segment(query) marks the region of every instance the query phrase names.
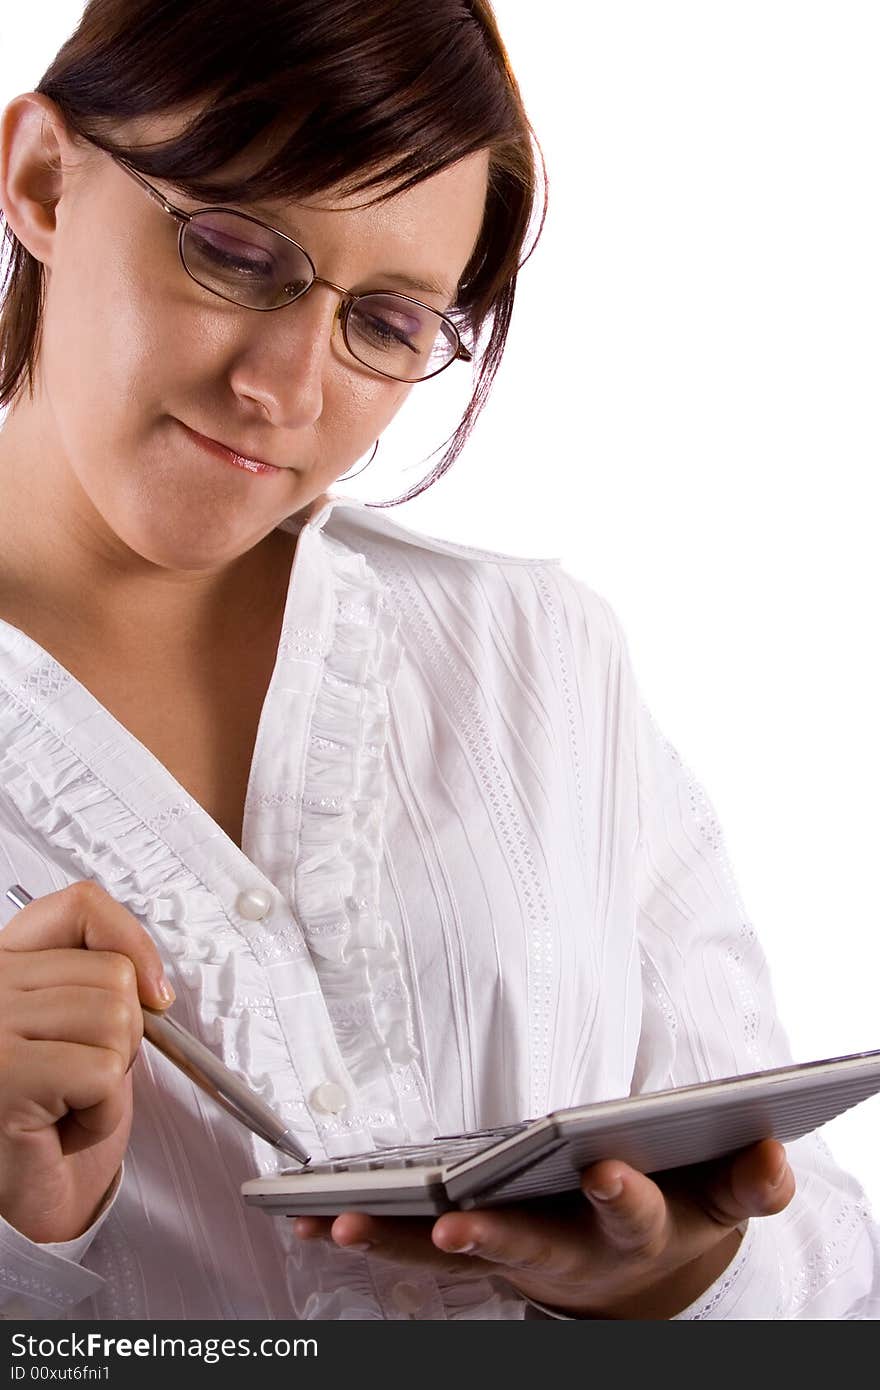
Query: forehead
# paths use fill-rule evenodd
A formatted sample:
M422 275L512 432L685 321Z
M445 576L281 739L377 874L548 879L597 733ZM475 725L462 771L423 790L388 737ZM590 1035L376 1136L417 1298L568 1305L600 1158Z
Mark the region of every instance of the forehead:
M351 195L334 188L313 196L294 200L248 200L247 209L294 236L306 226L333 240L335 234L419 244L427 250L449 250L455 253L460 246L470 248L479 234L485 203L488 178L488 156L482 153L472 155L397 194L390 185ZM384 192L391 195L377 202L377 195Z

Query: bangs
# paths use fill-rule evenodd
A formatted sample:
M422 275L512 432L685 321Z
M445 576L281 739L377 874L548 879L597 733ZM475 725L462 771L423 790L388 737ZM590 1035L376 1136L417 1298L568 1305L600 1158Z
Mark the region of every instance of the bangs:
M169 181L192 198L236 202L305 198L335 189L348 195L384 189L372 202L396 195L480 149L522 146L522 115L513 92L500 77L497 60L482 39L471 6L434 4L419 0L370 0L369 4L315 0L305 4L230 7L209 42L184 65L173 59L167 12L181 5L144 5L141 23L116 38L113 71L102 76L102 100L113 112L98 140L111 152L129 159L142 173ZM179 134L161 143L128 147L113 138L114 125L179 108L198 112ZM217 177L231 164L247 157L248 173L238 178ZM38 90L54 97L50 71ZM70 112L72 129L78 130L76 109ZM83 133L94 139L95 122Z

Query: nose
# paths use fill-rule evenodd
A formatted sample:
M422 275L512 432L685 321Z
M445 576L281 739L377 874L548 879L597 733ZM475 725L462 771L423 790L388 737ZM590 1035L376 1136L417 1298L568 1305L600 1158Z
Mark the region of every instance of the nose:
M301 429L316 423L323 410L325 382L333 360L332 339L341 308L339 296L315 282L302 297L281 309L247 316L248 343L235 368L232 383L237 393L259 401L274 424L282 428Z

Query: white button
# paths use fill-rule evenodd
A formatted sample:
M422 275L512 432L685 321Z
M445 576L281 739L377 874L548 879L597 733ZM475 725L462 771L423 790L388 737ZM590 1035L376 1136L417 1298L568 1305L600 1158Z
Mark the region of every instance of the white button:
M426 1304L426 1299L421 1289L415 1284L404 1282L396 1283L391 1292L391 1299L398 1311L409 1315L413 1315L423 1310Z
M267 891L260 888L254 888L241 892L236 901L236 909L240 916L248 920L257 921L262 920L270 911L272 904L272 897Z
M310 1100L313 1107L325 1113L335 1114L342 1110L347 1103L347 1095L344 1089L335 1083L325 1082L318 1085L311 1094Z

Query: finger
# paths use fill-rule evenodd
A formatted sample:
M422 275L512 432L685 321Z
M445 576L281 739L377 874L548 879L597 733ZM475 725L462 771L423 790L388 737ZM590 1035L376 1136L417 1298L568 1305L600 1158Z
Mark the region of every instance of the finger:
M120 1091L125 1080L125 1062L116 1050L65 1042L37 1041L11 1048L8 1055L10 1067L28 1071L28 1097L5 1117L5 1132L10 1135L37 1131L57 1122L71 1110L82 1111L101 1105ZM27 1059L22 1055L27 1048Z
M321 1238L330 1239L330 1233L334 1218L314 1216L290 1216L294 1233L299 1239L308 1240L313 1240Z
M131 1079L130 1073L125 1078L125 1084L93 1106L78 1110L71 1110L58 1124L57 1128L62 1150L65 1156L76 1153L84 1149L92 1149L96 1144L112 1135L123 1120L130 1105Z
M432 1268L437 1272L473 1275L468 1261L448 1256L433 1246L431 1240L433 1218L401 1217L388 1219L357 1212L346 1212L335 1218L297 1217L293 1221L294 1233L305 1239L328 1238L340 1248L362 1252L403 1264Z
M112 1049L120 1054L127 1069L137 1051L143 1032L143 1014L137 998L132 995L123 996L116 992L82 985L70 986L65 985L14 995L7 1005L5 1023L18 1037L30 1041L68 1042Z
M61 986L90 987L115 991L131 987L132 996L137 999L137 977L134 968L125 964L127 958L117 952L78 948L51 948L43 949L10 951L4 963L4 978L12 988L26 992Z
M151 1007L164 1008L173 1000L173 991L166 981L162 961L149 935L131 913L91 880L82 880L56 892L40 897L19 911L0 933L0 951L34 951L58 948L83 948L114 953L129 961L135 972L139 997Z
M731 1227L750 1217L772 1215L784 1209L792 1199L796 1185L783 1145L775 1140L766 1140L749 1147L720 1164L709 1167L702 1187L693 1189L693 1195L705 1212L720 1224Z
M430 1257L434 1252L430 1243L431 1218L405 1217L386 1219L359 1212L345 1212L331 1221L329 1234L334 1243L345 1248L369 1249L406 1260Z
M549 1205L529 1204L507 1208L489 1208L468 1212L446 1213L436 1221L432 1234L434 1243L446 1252L459 1254L551 1280L566 1281L583 1274L585 1253L589 1249L594 1228L589 1208L578 1195L576 1201Z
M303 1239L331 1239L338 1245L348 1248L382 1244L387 1245L402 1238L424 1240L426 1232L430 1230L430 1221L403 1217L393 1221L385 1221L364 1213L356 1212L347 1212L335 1217L321 1216L294 1216L290 1218L296 1235Z
M588 1168L581 1174L581 1190L590 1202L598 1233L608 1245L622 1253L647 1259L658 1258L664 1250L669 1240L670 1228L667 1204L663 1192L649 1177L618 1161L603 1161Z

